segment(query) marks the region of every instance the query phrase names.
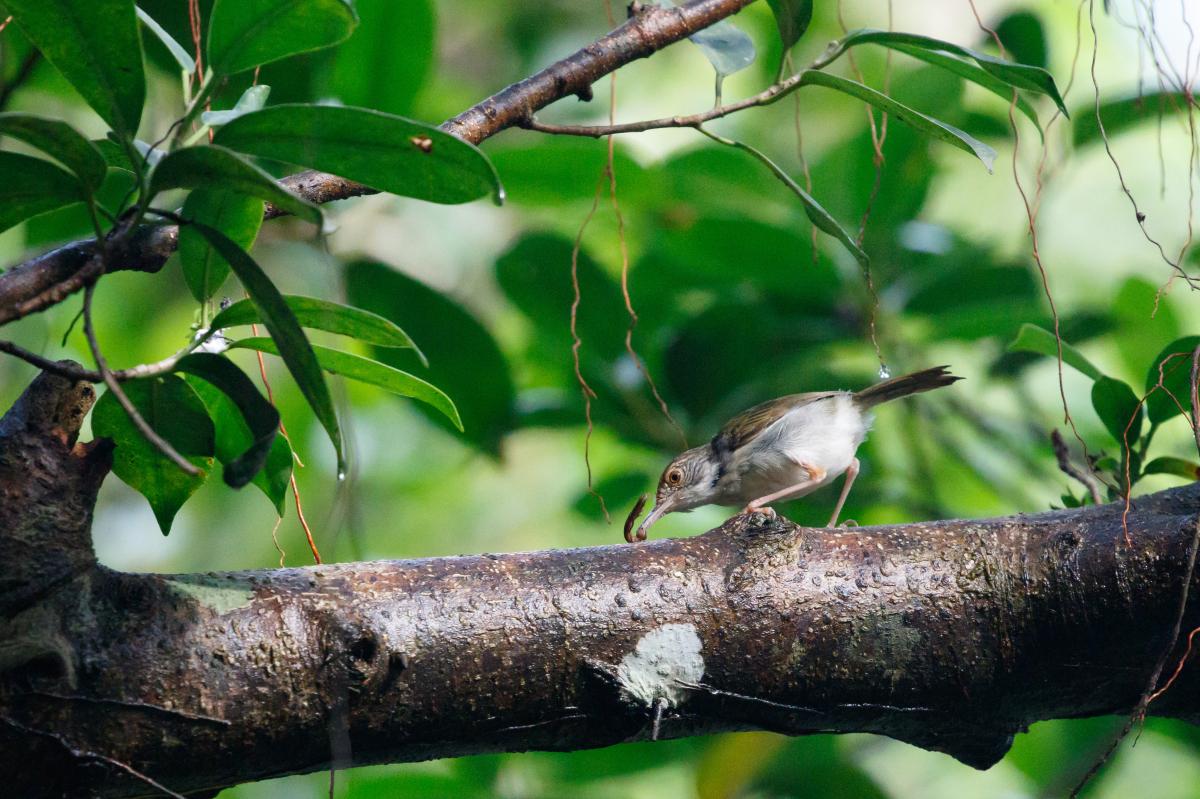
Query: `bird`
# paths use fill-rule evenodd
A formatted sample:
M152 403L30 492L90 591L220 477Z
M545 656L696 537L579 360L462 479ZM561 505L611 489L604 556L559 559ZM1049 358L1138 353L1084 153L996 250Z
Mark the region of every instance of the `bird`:
M674 458L662 473L656 490L655 505L633 534L632 523L643 507L645 496L637 503L625 526L626 541L644 541L650 526L667 514L709 505L743 506L742 514L764 510L773 515L771 504L804 496L834 481L842 473L846 477L828 526L834 528L860 467L856 454L873 421L871 408L884 402L950 385L961 378L947 372L948 366L939 366L884 380L858 392L828 391L788 395L756 405L730 420L708 443L689 449Z

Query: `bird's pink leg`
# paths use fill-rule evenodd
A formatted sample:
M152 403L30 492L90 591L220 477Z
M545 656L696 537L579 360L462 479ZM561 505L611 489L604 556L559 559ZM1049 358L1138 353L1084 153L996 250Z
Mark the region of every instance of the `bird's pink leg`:
M838 518L854 482L859 472L860 463L857 458L853 458L845 473L845 480L838 500L829 523L827 526L831 528L836 526Z
M813 466L800 464L802 468L811 476L807 479L780 490L753 500L741 512L745 514L757 512L773 502L782 500L814 484L819 482L825 478L825 471Z

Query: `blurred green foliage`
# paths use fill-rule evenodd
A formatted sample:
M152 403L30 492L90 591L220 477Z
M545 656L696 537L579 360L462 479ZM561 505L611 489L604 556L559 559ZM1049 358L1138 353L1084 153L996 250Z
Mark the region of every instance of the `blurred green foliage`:
M579 369L593 391L590 451L596 489L619 517L683 443L657 406L647 373L693 444L707 439L728 416L770 396L808 389L864 387L879 375L870 329L891 372L945 362L970 380L951 391L881 410L847 514L863 524L1020 511L1085 500L1054 463L1046 434L1061 421L1053 323L1008 167L1013 145L1005 100L932 64L864 45L854 49L863 82L996 148L997 175L892 117L877 162L862 102L819 89L712 124L713 131L758 146L812 195L869 254L872 293L855 258L823 233L814 238L803 205L758 161L687 131L654 132L617 141L612 160L621 220L609 205L606 142L510 131L482 145L507 190L508 204L444 208L388 195L325 207L332 233L319 243L295 220L265 224L252 255L283 293L348 302L397 322L421 350L340 343L446 391L462 417L462 434L445 413L357 382L330 381L351 468L338 482L333 449L285 369L267 357L273 397L287 426L304 508L327 559L407 557L609 543L620 536L588 491L582 458L584 405L572 355L572 244L596 202L577 257ZM1196 478L1196 453L1170 392L1186 404L1188 363L1197 316L1179 292L1158 294L1169 273L1141 235L1104 156L1087 88L1066 97L1073 116L1052 126L1053 101L1031 93L1022 98L1038 115L1054 167L1040 209L1041 251L1067 346L1064 384L1077 427L1114 491L1128 464L1145 491ZM761 732L627 745L587 752L493 755L339 772L336 795L360 797L994 797L1062 795L1107 744L1120 719L1089 719L1035 724L1000 765L982 775L941 756L870 736L784 738ZM593 39L607 27L601 3L511 3L357 0L360 23L342 45L268 63L256 74L274 106L319 100L403 114L432 125ZM267 567L279 561L270 534L279 508L286 563L305 563L302 533L285 499L288 449L276 439L258 485L269 498L209 481L183 506L166 541L145 501L116 479L103 486L94 532L101 559L114 568L174 571ZM1101 16L1101 117L1156 232L1177 249L1185 239L1184 190L1164 177L1187 172L1186 116L1178 93L1139 90L1128 32ZM108 275L97 290L97 330L114 366L154 361L184 345L200 315L193 297L217 291L204 241L158 275ZM735 19L759 49L755 63L725 80L725 99L754 93L774 79L784 45L803 33L792 57L806 64L842 33L834 3L755 3ZM1192 796L1199 771L1195 728L1151 719L1135 751L1119 753L1084 796ZM621 120L699 111L712 103L712 73L699 50L681 44L623 71L617 81ZM1064 79L1073 64L1075 9L1030 1L990 18L1012 55ZM6 108L63 117L95 140L105 128L55 68L37 62ZM148 100L139 135L156 140L182 109L177 59L158 37L144 30ZM87 361L75 300L11 326L11 337L36 351ZM4 264L92 231L79 205L46 213L0 235ZM996 54L969 14L897 6L895 26ZM223 797L326 796L326 774L243 785ZM149 0L139 4L183 50L192 51L185 3ZM13 81L31 51L20 29L0 33L0 82ZM575 124L604 120L605 83L593 104L565 100L541 116ZM226 460L250 445L250 431L218 428L195 448ZM722 521L723 510L706 509L664 521L655 534L694 534ZM0 359L0 402L9 405L34 373L26 364ZM1041 152L1038 130L1019 114L1020 163L1029 175ZM822 522L833 497L821 493L783 509L800 522ZM130 172L110 168L95 197L113 206L131 189ZM232 110L256 76L245 70L213 96L213 110ZM852 25L887 27L879 4L845 2ZM347 34L337 25L266 53L281 55ZM98 405L92 427L108 433L124 419L109 400ZM94 90L115 127L134 103ZM184 403L206 419L200 404L230 406L227 397L197 388ZM74 184L49 181L51 209L73 198ZM256 377L256 355L239 349L232 358ZM1167 358L1163 386L1137 408ZM246 59L231 47L224 67L236 72ZM492 176L469 174L476 195ZM626 276L636 324L621 294Z

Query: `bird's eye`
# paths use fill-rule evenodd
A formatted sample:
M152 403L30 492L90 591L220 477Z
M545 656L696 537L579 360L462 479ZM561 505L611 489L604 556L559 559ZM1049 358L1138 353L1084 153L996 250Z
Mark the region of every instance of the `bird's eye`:
M682 482L683 476L682 472L679 468L674 468L669 470L666 476L667 477L667 481L670 485L677 486Z

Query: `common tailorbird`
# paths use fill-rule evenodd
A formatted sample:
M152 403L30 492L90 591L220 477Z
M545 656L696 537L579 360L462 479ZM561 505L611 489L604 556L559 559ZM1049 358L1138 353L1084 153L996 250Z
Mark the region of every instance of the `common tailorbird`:
M645 540L647 529L665 514L711 504L743 507L743 514L761 510L772 503L802 497L826 485L845 472L846 478L828 526L834 527L860 467L856 451L865 438L872 421L871 408L883 402L945 386L960 379L941 366L882 381L859 392L831 391L789 395L757 405L730 420L707 444L684 451L667 466L658 483L655 506L632 535L632 522L641 505L640 501L626 526L626 540Z

